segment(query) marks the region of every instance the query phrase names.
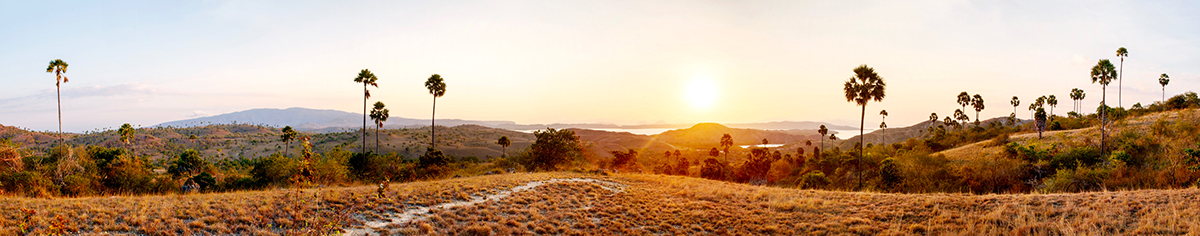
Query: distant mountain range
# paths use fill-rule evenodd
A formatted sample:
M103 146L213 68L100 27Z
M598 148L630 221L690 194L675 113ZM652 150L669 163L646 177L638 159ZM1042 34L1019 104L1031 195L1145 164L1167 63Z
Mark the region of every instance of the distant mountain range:
M276 127L291 126L297 130L315 132L332 132L362 126L362 114L333 110L323 110L303 108L272 109L266 108L260 108L206 117L167 122L155 126L164 127L192 127L213 124L250 124ZM682 129L690 127L694 124L658 124L636 125L594 124L585 123L565 124L520 124L510 121L487 121L452 119L438 119L437 124L441 126L455 126L469 124L511 130L533 130L549 128L614 129ZM858 129L855 127L831 124L829 123L804 121L800 122L788 121L778 121L776 122L724 124L731 128L775 130L811 130L816 129L821 125L826 125L829 130L841 130ZM385 124L385 128L406 128L428 126L430 119L417 119L398 117L390 117Z

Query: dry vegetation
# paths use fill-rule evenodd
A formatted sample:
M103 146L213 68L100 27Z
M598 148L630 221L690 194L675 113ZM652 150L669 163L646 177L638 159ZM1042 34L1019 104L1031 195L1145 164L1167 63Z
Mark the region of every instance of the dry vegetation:
M583 177L624 183L623 191L615 192L595 183L567 182L549 184L478 204L434 210L415 221L378 228L373 231L397 234L474 235L552 234L589 235L704 234L731 235L794 234L953 234L1011 235L1184 234L1200 231L1200 189L1122 191L1060 194L973 195L965 194L898 194L807 190L754 186L686 177L636 174L609 176L569 173L542 173L497 175L391 185L380 199L376 186L202 194L134 197L130 196L52 199L12 198L0 199L0 235L17 235L24 229L32 235L52 234L61 229L68 234L93 235L190 235L194 234L283 235L304 235L335 232L334 228L376 220L385 213L455 201L504 190L536 180ZM21 212L23 208L35 210L32 215Z

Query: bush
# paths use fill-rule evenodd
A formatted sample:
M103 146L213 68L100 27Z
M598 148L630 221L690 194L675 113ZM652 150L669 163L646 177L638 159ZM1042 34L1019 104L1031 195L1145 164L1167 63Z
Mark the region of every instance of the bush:
M1141 163L1131 155L1123 151L1114 151L1109 155L1109 159L1115 162L1119 161L1121 163L1128 166L1139 166Z
M52 196L52 193L58 192L58 187L51 182L50 179L38 172L32 171L21 171L19 172L10 172L0 173L0 184L5 190L5 192L18 193L30 197L45 197Z
M193 149L187 149L179 155L179 157L171 162L168 172L177 178L183 176L191 176L201 171L206 166L210 163L201 158L201 154L197 151Z
M265 186L288 183L291 177L298 173L299 161L293 158L284 157L278 153L274 153L270 156L259 159L251 170L251 174L259 185Z
M894 158L886 158L880 162L879 170L880 172L880 184L883 189L888 190L892 189L902 181L902 177L900 174L899 167Z
M1082 146L1080 147L1072 148L1053 157L1050 162L1052 169L1074 169L1078 167L1090 167L1103 161L1100 151L1096 148L1089 146Z
M1101 168L1078 168L1076 169L1065 169L1059 171L1045 182L1045 187L1042 191L1049 192L1080 192L1101 190L1103 181L1108 175L1107 171Z
M824 173L818 170L816 170L806 174L801 178L800 185L801 188L820 188L825 186L829 184L830 180L826 177Z
M726 163L720 162L714 158L709 158L705 160L701 170L701 177L703 178L717 180L724 180L728 178L729 167Z

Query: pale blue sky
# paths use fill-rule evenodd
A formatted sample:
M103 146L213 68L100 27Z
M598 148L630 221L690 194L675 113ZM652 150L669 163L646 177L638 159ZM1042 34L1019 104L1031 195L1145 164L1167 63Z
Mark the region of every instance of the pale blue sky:
M43 72L48 61L60 58L71 64L62 93L64 130L77 132L129 123L147 126L163 122L250 109L300 107L362 112L361 85L351 81L360 69L369 68L381 78L372 98L387 103L394 117L428 118L432 99L421 85L431 73L444 75L449 91L438 102L438 118L509 120L524 123L584 122L637 123L745 122L807 120L857 125L859 108L845 101L840 86L860 63L874 67L889 84L886 100L868 105L868 128L879 125L878 109L888 109L892 128L924 120L931 111L947 116L957 108L953 97L961 91L984 95L987 107L982 117L1006 116L1013 111L1007 100L1016 94L1024 101L1016 114L1027 119L1026 105L1036 96L1054 94L1061 98L1057 114L1071 110L1070 88L1087 90L1086 110L1093 110L1100 99L1100 85L1089 83L1088 70L1099 59L1114 59L1117 47L1128 47L1123 96L1125 106L1159 100L1158 74L1169 73L1168 95L1200 89L1200 5L1184 1L603 1L135 1L103 2L41 1L0 3L0 124L42 130L56 130L53 75ZM686 88L716 87L715 104L696 104ZM1109 88L1110 104L1116 104L1116 86Z

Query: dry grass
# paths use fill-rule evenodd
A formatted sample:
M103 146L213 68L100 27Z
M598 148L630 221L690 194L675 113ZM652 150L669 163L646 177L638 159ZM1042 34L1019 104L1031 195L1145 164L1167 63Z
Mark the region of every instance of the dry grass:
M1123 191L1070 194L971 195L965 194L896 194L802 190L755 186L685 177L635 174L610 177L569 173L540 173L496 175L438 181L395 184L385 192L386 198L375 198L375 186L324 189L317 202L316 190L284 190L188 195L54 199L0 198L0 235L18 235L24 214L19 209L38 209L30 221L32 236L53 233L55 216L62 216L66 223L62 225L67 233L89 235L189 235L193 234L284 235L306 234L304 230L318 227L322 213L360 206L348 223L357 224L385 212L399 212L412 207L445 203L538 180L580 177L600 179L626 184L623 192L614 192L590 182L565 182L543 185L532 190L513 193L510 197L467 206L433 210L426 218L374 230L394 234L495 235L555 234L570 235L641 235L654 234L687 235L840 234L889 235L927 234L942 235L1037 235L1186 234L1200 231L1200 189Z

